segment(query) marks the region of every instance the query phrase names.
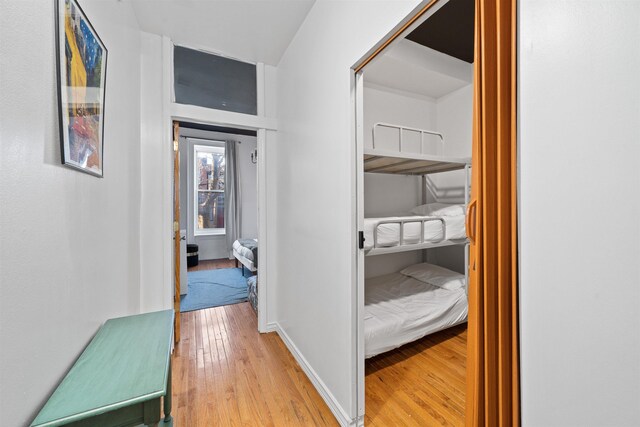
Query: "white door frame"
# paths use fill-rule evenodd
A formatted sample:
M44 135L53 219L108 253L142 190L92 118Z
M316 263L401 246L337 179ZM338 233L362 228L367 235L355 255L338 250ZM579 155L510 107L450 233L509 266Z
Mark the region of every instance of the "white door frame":
M275 118L265 117L265 83L264 64L257 63L257 112L256 116L175 103L173 87L173 44L167 36L162 38L163 63L163 124L164 128L163 155L163 222L165 231L162 235L163 248L165 263L163 276L167 282L164 287L167 293L164 301L173 302L173 278L174 273L172 232L173 232L173 146L172 125L174 120L216 126L253 130L257 132L257 143L258 161L257 166L258 192L258 244L260 256L260 291L258 301L258 331L269 332L267 310L267 303L269 276L268 266L272 263L269 252L263 249L268 248L267 217L267 153L266 146L267 132L277 131L277 122Z

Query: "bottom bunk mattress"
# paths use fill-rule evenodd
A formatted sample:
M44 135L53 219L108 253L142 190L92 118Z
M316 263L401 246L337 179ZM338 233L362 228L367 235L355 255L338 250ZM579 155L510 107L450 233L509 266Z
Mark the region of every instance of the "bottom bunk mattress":
M468 306L464 276L431 264L421 264L407 268L419 272L412 277L401 272L367 279L365 283L365 300L364 319L365 341L365 357L368 358L399 347L428 335L465 322L468 314Z
M251 271L256 271L258 266L258 248L257 239L238 239L232 245L234 257L237 259L246 267Z

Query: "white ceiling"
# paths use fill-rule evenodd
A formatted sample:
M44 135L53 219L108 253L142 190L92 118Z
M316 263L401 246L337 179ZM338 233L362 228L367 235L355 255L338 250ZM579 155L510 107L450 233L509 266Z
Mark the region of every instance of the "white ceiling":
M391 47L384 54L377 58L364 69L364 78L366 83L426 96L436 99L471 83L473 76L473 65L408 40L402 40Z
M169 36L175 44L207 50L250 62L261 62L271 65L277 65L281 57L316 0L129 0L132 4L142 31Z

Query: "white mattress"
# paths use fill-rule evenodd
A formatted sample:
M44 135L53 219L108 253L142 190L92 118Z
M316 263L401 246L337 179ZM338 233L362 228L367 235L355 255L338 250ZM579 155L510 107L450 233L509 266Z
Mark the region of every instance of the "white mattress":
M376 218L365 218L364 223L365 244L364 249L367 250L374 248L374 231L377 227L377 237L376 248L399 246L400 240L400 223L389 223L379 224L380 221L395 220L395 221L420 218L442 218L445 223L444 237L441 221L431 221L425 222L424 233L424 242L438 242L444 239L449 240L463 239L466 238L465 222L465 215L458 215L454 216L435 217L425 216L411 216ZM420 222L410 222L403 225L403 241L405 245L420 243L420 235L421 227Z
M252 250L244 246L237 239L232 246L233 250L233 254L236 259L248 269L252 272L256 272L257 270L255 266L257 262L255 262ZM257 239L253 239L253 240L257 242Z
M447 290L412 278L399 273L393 273L388 275L367 279L365 283L365 300L364 321L366 358L391 350L435 332L466 322L468 313L468 304L465 288Z
M232 246L233 250L240 255L246 259L252 261L254 261L254 259L252 250L242 245L239 241L240 240L235 240ZM257 242L257 239L251 239L253 240Z

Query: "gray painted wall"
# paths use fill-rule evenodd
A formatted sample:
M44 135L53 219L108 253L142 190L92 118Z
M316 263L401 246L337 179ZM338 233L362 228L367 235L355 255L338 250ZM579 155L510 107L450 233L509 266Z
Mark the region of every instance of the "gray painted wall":
M55 63L54 1L0 1L0 356L0 409L3 427L28 425L102 323L109 318L137 313L140 308L139 268L140 262L140 58L137 22L129 3L82 0L82 6L109 51L106 91L104 166L104 178L100 179L62 166L60 160Z

